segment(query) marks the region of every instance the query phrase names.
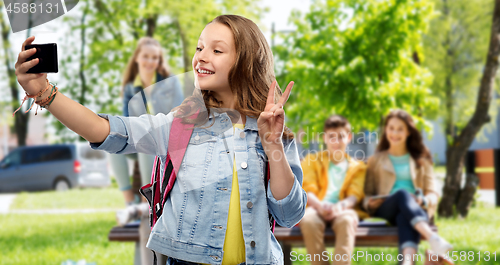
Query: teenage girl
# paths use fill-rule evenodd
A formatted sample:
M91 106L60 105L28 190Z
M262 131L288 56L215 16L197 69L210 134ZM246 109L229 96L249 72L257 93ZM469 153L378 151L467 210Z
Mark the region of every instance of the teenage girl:
M151 102L147 105L152 106L148 109L152 114L161 113L168 114L172 108L180 105L184 99L182 90L178 79L170 74L166 65L161 47L158 41L150 37L144 37L139 40L136 48L125 69L122 85L123 107L123 116L127 117L134 114L133 111L129 111L129 104L134 96L141 97L145 88L151 89L154 96L149 97ZM110 154L110 161L120 189L123 193L126 205L132 205L134 201L134 197L131 184L127 161L125 155ZM143 185L149 183L155 156L140 153L137 155L141 177ZM120 224L126 223L130 218L130 211L121 211L117 216Z
M147 110L152 114L162 113L167 115L172 108L180 105L184 98L179 80L169 72L159 42L151 37L144 37L139 40L136 48L125 69L122 86L123 104L123 116L138 116ZM110 154L110 160L119 188L123 193L127 208L117 211L116 216L119 224L123 225L134 219L141 219L140 230L140 256L141 264L146 265L152 264L153 258L152 252L145 247L150 234L149 221L149 206L147 202L137 204L132 189L126 155L120 154ZM130 155L138 159L142 185L149 184L154 161L154 155L139 153Z
M365 179L365 193L364 206L371 216L383 218L398 227L399 247L404 257L412 257L417 252L419 242L421 237L428 240L433 254L444 256L452 247L447 241L432 231L429 225L429 220L435 213L438 201L438 195L435 185L435 179L433 172L432 156L423 142L421 134L415 125L411 116L403 110L394 110L389 113L385 120L383 133L375 154L368 160L367 171ZM401 265L414 264L413 260L405 258Z
M190 264L194 263L227 264L283 264L283 254L280 246L270 229L269 212L280 226L291 227L298 223L305 211L306 194L302 188L302 172L298 153L293 134L284 126L285 114L283 107L289 97L293 82L288 85L283 94L275 82L272 53L262 33L255 23L243 17L234 15L222 15L210 22L201 33L192 63L196 83L202 94L201 105L194 95L167 115L161 114L136 117L125 117L96 114L58 92L54 93L44 74L26 74L27 70L38 63L37 59L26 61L35 51L30 49L24 52L24 45L32 43L34 38L30 37L25 42L16 64L16 72L19 82L28 95L33 96L66 126L88 140L93 148L113 153L128 153L139 152L159 155L162 161L160 170L164 170L170 130L174 117L181 118L185 122L194 122L194 129L181 165L177 172L177 180L164 206L163 214L153 228L148 244L149 248L168 257L167 264ZM264 177L268 163L270 178L266 190ZM169 150L169 155L175 155L175 150ZM237 118L227 113L238 113ZM197 118L191 116L199 111Z

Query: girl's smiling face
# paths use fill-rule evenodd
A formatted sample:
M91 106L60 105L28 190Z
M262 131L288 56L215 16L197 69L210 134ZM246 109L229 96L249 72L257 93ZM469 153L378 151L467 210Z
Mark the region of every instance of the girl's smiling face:
M385 131L387 139L391 146L404 146L406 145L406 141L410 134L410 133L404 121L398 118L394 117L390 119L389 119L385 129Z
M137 56L136 61L138 65L139 71L139 73L154 73L157 69L160 63L160 57L161 55L160 48L156 46L152 45L143 45L140 49L140 51Z
M198 41L196 52L193 58L192 63L193 69L195 73L195 83L198 84L201 90L208 90L216 92L225 92L230 91L229 80L229 73L235 62L236 58L236 52L233 33L230 28L223 24L214 22L215 23L209 23L202 32Z

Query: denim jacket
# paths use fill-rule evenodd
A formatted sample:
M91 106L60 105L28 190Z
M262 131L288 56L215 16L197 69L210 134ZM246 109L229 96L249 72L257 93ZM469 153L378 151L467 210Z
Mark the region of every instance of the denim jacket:
M285 154L295 178L292 189L286 197L280 200L275 199L268 183L267 196L264 184L264 169L267 158L258 135L257 120L247 116L244 131L235 127L234 136L231 120L227 114L211 111L211 115L205 126L215 122L211 127L194 129L188 146L177 176L176 182L164 206L163 214L153 228L147 247L155 251L174 258L200 263L221 264L231 190L233 158L236 162L240 196L242 227L245 244L246 264L283 264L283 254L280 246L270 229L268 215L268 209L280 226L292 227L299 222L305 212L306 194L302 187L302 171L295 140L283 140ZM98 115L109 120L110 126L110 133L103 143L91 144L92 148L114 153L125 153L142 152L160 156L162 173L165 166L167 148L170 129L174 117L172 112L167 115L161 114L127 118L118 116ZM175 150L169 150L170 155L175 155Z
M171 110L173 108L180 105L184 99L183 93L180 82L176 76L171 75L166 78L157 73L156 76L156 82L152 88L150 99L155 113L161 113L168 114ZM124 86L123 103L123 116L127 117L130 116L138 116L147 113L146 111L141 109L146 105L146 99L142 97L141 92L144 88L134 86L132 81ZM140 106L139 111L133 111L133 104L135 107ZM140 102L140 104L130 103L132 102Z

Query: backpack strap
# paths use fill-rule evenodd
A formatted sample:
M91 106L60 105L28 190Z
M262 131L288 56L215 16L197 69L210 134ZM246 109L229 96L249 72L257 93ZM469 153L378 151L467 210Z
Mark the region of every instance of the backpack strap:
M178 173L192 134L193 130L193 124L189 124L183 123L181 118L174 118L170 131L167 155L165 170L160 182L161 184L160 194L161 202L161 208L165 202L167 197L175 182L177 173ZM197 117L200 111L199 110L189 118L193 119Z

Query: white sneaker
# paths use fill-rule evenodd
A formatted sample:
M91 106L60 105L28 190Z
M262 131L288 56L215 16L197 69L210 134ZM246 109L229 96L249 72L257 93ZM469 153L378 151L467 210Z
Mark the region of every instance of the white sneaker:
M136 206L138 211L138 216L142 218L148 218L149 216L149 204L145 202L141 203Z
M136 205L131 205L126 208L122 210L118 210L116 213L116 218L119 225L122 226L126 224L135 219L137 219L138 215L138 210L136 207Z
M436 234L434 234L429 240L430 248L433 253L439 255L446 255L448 251L452 250L453 246L448 242L444 239Z

